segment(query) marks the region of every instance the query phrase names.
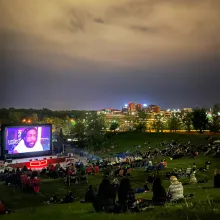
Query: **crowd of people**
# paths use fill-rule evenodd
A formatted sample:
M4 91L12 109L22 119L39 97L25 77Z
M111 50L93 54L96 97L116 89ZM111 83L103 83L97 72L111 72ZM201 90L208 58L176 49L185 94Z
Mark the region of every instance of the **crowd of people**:
M154 206L158 206L163 205L167 202L175 202L179 201L184 198L184 194L183 185L178 180L175 176L171 176L170 179L171 184L167 191L163 188L161 177L157 175L154 178L151 191L146 183L143 190L146 192L152 191L153 195L151 200L140 199L136 199L136 194L139 189L133 189L129 178L125 177L121 179L120 183L113 181L112 182L107 178L105 177L100 184L98 190L97 195L93 190L91 184L85 196L85 202L89 202L93 204L94 210L97 212L110 212L114 213L143 211L149 207ZM118 198L118 200L115 199Z
M204 151L206 155L210 147L216 152L218 152L219 148L210 144L206 147L201 145L196 146L189 142L185 144L173 141L170 143L162 142L160 148L153 149L149 148L148 152L142 153L137 151L124 158L115 158L115 160L110 162L105 160L92 161L88 160L86 166L81 160L66 164L66 168L59 164L53 165L51 164L40 172L30 170L25 167L22 169L17 168L12 170L5 169L0 175L0 180L5 182L8 186L21 187L23 191L31 191L37 193L40 189L40 177L47 175L50 178L63 178L65 184L69 185L74 184L79 184L83 182L88 183L88 175L95 175L101 172L104 176L96 194L91 184L89 187L83 202L92 203L95 211L99 213L103 211L117 213L131 211L140 211L152 206L163 205L167 202L173 202L180 201L186 197L183 186L187 184L195 184L199 182L196 177L197 171L209 171L211 165L211 161L206 161L203 167L197 167L195 163L184 168L174 169L168 172L159 172L167 169L169 160L174 160L186 156L196 157ZM132 170L140 167L145 168L145 171L149 174L147 182L141 188L133 189L131 185L129 176L132 176ZM73 202L75 198L71 191L63 198L59 200L54 193L46 203L69 203ZM136 199L136 193L153 192L152 200ZM217 170L214 177L214 188L220 188L220 171ZM162 179L170 180L170 185L166 192L162 185ZM7 212L2 202L0 202L0 213ZM188 183L178 181L183 177L188 177ZM152 163L159 157L165 159ZM152 188L150 191L148 184L152 182ZM205 183L209 180L205 179L201 182ZM153 172L152 176L149 175ZM217 153L213 156L217 156Z
M39 192L40 188L40 177L39 172L35 171L33 171L25 166L21 169L17 168L18 169L11 169L13 170L5 169L3 173L2 171L0 174L0 180L5 182L8 186L20 187L22 190L27 191L32 191L36 193Z

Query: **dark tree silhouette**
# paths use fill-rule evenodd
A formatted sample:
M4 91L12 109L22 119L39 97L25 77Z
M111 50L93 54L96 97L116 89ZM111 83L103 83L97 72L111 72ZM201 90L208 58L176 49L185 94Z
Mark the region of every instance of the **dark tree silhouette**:
M117 122L112 122L110 126L110 130L114 131L119 127L119 123Z
M181 116L183 124L186 126L188 132L192 131L191 130L192 122L192 113L190 112L181 112Z
M200 134L206 129L207 129L208 125L208 121L207 114L205 109L195 109L192 113L192 123L194 127Z

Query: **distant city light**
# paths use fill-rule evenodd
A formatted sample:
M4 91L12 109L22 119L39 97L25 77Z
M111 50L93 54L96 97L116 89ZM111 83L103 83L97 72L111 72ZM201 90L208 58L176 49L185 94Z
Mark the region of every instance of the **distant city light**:
M123 106L128 107L128 104L126 104Z
M147 104L143 104L144 107L147 107Z
M170 109L166 110L169 112L170 112Z

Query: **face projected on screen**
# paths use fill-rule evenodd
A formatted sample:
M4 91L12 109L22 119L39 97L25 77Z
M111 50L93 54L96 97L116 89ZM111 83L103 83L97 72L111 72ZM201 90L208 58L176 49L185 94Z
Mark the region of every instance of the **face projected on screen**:
M38 141L38 129L34 127L29 127L24 130L22 134L22 139L14 149L13 152L13 154L22 153L27 153L43 151L43 147L40 141Z
M24 135L24 142L26 146L27 147L29 148L33 148L35 145L37 141L37 130L34 128L30 128L32 129L28 129Z

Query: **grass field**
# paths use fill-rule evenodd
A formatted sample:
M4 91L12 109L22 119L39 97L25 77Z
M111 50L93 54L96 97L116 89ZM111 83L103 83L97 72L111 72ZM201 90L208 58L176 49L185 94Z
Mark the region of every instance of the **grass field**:
M62 180L42 179L40 194L23 193L18 189L1 185L0 188L0 198L11 208L15 210L13 214L1 216L1 219L33 219L31 220L39 219L43 220L48 218L57 219L96 219L96 218L108 220L127 219L125 220L142 218L152 220L156 219L160 220L173 219L214 219L220 219L220 189L213 189L213 177L214 169L220 168L220 159L217 159L200 155L197 159L189 158L184 158L176 160L168 161L168 170L175 168L182 167L187 168L188 164L196 163L197 167L203 167L206 160L210 160L212 164L210 172L197 172L197 180L208 178L209 180L207 184L188 185L183 187L186 194L193 193L196 197L181 204L167 204L166 206L152 209L142 213L113 215L111 214L104 214L88 213L93 207L89 204L81 204L77 201L72 204L56 205L44 205L42 201L46 201L55 191L59 197L63 197L70 189L78 198L78 200L83 199L87 186L88 185L83 185L67 187L63 184ZM145 142L152 142L149 144L153 147L162 141L177 140L181 142L191 141L192 143L203 144L207 143L206 136L201 135L159 134L127 133L114 136L114 142L118 147L112 150L116 152L132 149L134 145L144 145ZM133 188L142 187L147 178L147 175L142 168L134 170L130 178ZM89 184L92 184L96 189L102 178L101 173L97 176L89 176ZM147 193L143 194L139 194L138 197L151 199L152 195L151 193ZM166 189L169 185L169 181L165 180L164 179L163 184ZM188 179L182 179L181 182L186 182Z
M109 150L108 154L119 152L122 152L130 150L131 152L135 150L135 146L139 145L143 146L140 149L141 151L148 150L149 146L153 148L157 147L160 143L164 141L169 142L173 140L177 140L179 142L185 142L185 143L189 141L193 144L208 144L207 136L208 137L210 136L206 134L202 135L197 133L189 134L167 133L150 133L134 132L130 132L128 133L123 133L113 134L112 140L115 144L115 148L113 149L107 149ZM212 138L215 139L220 139L220 135L216 135Z

